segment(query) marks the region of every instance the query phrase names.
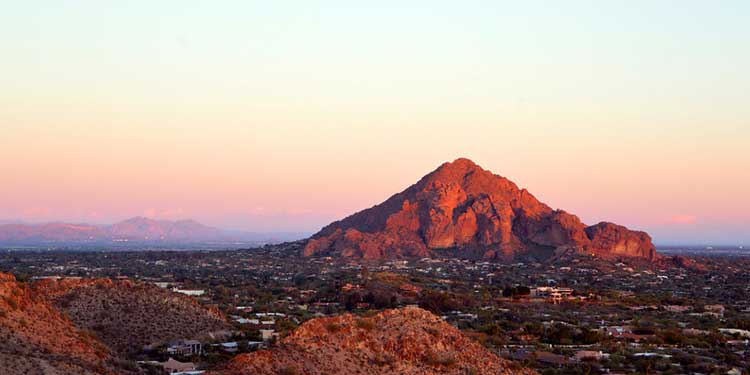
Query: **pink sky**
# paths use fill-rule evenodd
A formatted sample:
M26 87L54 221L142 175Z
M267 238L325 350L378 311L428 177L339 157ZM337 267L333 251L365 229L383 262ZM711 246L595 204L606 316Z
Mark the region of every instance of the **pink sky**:
M547 204L579 215L587 224L606 219L651 232L657 242L750 242L750 111L747 95L750 90L747 1L720 8L709 3L650 3L648 7L611 3L566 3L564 7L532 2L499 5L450 2L422 4L382 3L368 7L340 4L329 9L318 4L294 2L241 2L230 8L201 3L179 4L134 1L125 6L99 2L41 7L16 1L0 26L0 83L0 220L113 222L137 215L171 219L192 218L213 226L260 231L315 231L328 222L379 202L410 185L445 161L464 156L526 188Z
M701 134L685 129L680 136L658 139L640 138L618 129L572 127L543 129L541 125L527 124L524 128L483 124L461 126L458 122L421 127L378 126L361 122L354 126L221 126L184 128L165 126L74 125L43 128L15 127L5 135L0 167L5 180L0 186L0 218L35 222L56 220L107 223L138 215L169 219L192 218L214 226L259 231L314 231L330 221L375 204L410 185L443 162L463 155L525 187L547 204L578 214L586 223L608 220L651 231L662 242L697 241L703 233L711 242L727 238L727 242L742 240L749 219L747 156L736 137Z

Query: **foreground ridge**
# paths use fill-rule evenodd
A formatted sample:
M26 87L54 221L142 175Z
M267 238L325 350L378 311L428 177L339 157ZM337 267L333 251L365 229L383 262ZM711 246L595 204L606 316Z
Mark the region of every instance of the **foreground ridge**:
M534 374L536 373L501 358L467 337L457 329L425 310L415 307L387 310L370 317L359 317L351 314L310 320L280 342L279 347L238 356L223 370L213 375L256 374L306 374L310 375L325 374L464 374Z

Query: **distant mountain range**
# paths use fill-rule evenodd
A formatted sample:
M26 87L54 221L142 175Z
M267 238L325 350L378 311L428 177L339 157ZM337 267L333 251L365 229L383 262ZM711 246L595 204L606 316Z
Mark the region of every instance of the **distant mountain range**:
M179 220L175 221L159 220L143 217L135 217L110 225L76 224L59 222L38 224L8 224L0 225L0 244L45 244L50 243L65 244L115 242L120 243L190 243L213 242L233 242L237 241L261 243L280 242L302 238L303 234L285 233L258 233L234 231L227 231L204 225L193 220Z
M606 222L587 226L575 215L552 208L536 199L531 193L505 178L483 169L470 160L462 158L442 165L413 185L380 204L328 225L312 237L304 249L304 255L336 256L372 259L438 256L450 256L510 260L522 257L542 259L574 253L593 255L604 258L631 257L654 261L658 255L649 235L644 232L630 230L622 226Z

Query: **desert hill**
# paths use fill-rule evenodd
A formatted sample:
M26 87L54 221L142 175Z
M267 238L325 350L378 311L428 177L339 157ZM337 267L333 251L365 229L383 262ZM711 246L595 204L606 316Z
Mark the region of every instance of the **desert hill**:
M331 255L372 259L441 255L495 259L513 259L519 256L545 258L569 252L592 254L605 258L634 257L652 260L658 256L648 234L606 222L586 227L577 216L561 210L555 210L538 200L529 192L507 179L483 169L468 159L458 159L442 165L405 190L394 195L384 202L326 226L311 238L304 250L304 256Z
M1 373L10 375L21 374L49 374L92 375L125 373L113 365L113 359L108 348L95 337L89 333L76 327L70 320L24 283L17 282L13 275L0 273L0 354Z
M404 374L408 375L459 374L493 375L510 374L533 374L533 372L501 358L465 336L461 332L438 317L414 306L400 309L387 310L370 317L359 317L351 314L310 320L281 341L277 348L236 356L224 371L218 371L215 375L266 374L305 374L309 375L336 374Z
M224 316L218 311L203 307L192 298L150 284L138 283L127 280L113 281L109 279L50 279L36 282L33 287L35 292L48 298L54 306L65 313L76 326L91 331L116 353L125 356L139 352L145 345L166 343L172 340L198 337L211 332L225 330L228 326Z

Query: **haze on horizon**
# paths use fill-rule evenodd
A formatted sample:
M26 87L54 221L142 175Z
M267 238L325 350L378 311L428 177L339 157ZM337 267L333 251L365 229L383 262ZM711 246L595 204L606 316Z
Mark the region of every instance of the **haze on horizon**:
M650 232L656 243L750 243L750 106L746 105L750 84L750 26L746 21L750 2L726 1L718 5L697 1L608 3L590 1L505 3L493 2L383 2L361 7L349 2L203 2L28 2L8 4L0 18L0 177L0 220L110 223L138 215L164 219L191 218L212 226L255 231L313 232L329 222L381 202L447 161L464 156L528 189L542 201L575 214L590 225L603 219Z

